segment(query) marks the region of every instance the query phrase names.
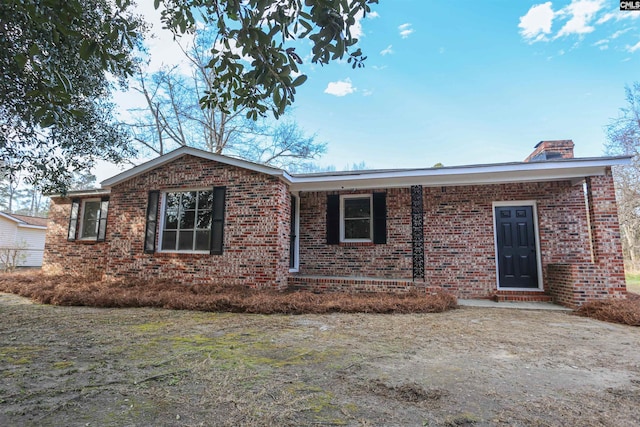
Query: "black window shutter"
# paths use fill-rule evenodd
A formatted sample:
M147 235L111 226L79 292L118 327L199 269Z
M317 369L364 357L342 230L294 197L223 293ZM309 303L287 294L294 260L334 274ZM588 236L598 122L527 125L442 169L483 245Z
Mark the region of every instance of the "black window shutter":
M223 255L224 237L225 202L226 194L226 187L213 187L213 204L212 221L211 236L210 253L213 255Z
M98 224L97 241L101 242L105 241L106 235L106 228L108 211L109 197L103 197L101 200L99 222Z
M387 228L386 224L387 220L386 197L386 193L383 192L373 193L373 244L387 244L386 240Z
M150 191L148 194L148 201L146 217L145 237L144 246L144 253L154 253L156 244L156 236L158 217L158 213L159 191Z
M340 202L339 195L327 195L327 202L326 225L326 243L331 245L339 243L340 217Z
M80 200L78 199L72 199L72 204L71 208L69 224L68 233L68 241L76 241L77 227L79 214Z

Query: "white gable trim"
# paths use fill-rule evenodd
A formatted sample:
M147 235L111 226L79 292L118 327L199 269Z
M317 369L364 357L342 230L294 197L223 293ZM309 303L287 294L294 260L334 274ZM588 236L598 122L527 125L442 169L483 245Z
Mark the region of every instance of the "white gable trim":
M48 227L44 226L29 224L25 222L24 221L14 217L12 215L1 212L0 213L0 217L5 218L9 220L14 221L19 228L24 228L37 229L46 230L47 228Z
M186 155L190 155L224 164L238 167L278 177L288 177L288 174L283 170L273 167L226 156L212 153L190 147L181 147L164 155L144 163L105 180L101 182L102 188L109 188L124 181L166 164L178 158Z
M16 225L20 228L37 229L45 230L48 228L45 226L34 225L23 223L21 223Z
M18 224L25 224L24 221L18 219L8 214L1 212L0 213L0 217L5 218L14 222Z

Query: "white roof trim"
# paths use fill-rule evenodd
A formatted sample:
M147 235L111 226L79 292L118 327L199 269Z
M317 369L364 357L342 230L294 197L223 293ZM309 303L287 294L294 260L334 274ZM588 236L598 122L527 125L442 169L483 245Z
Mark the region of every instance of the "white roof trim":
M0 212L0 217L6 218L19 224L23 223L25 222L21 220L3 212Z
M185 155L190 155L201 158L266 174L279 177L288 177L288 174L283 170L273 167L240 159L212 153L190 147L181 147L164 155L144 163L105 180L101 182L102 188L108 188L119 183L137 176L174 160Z
M1 212L0 213L0 217L6 218L6 219L14 221L17 225L17 227L24 228L29 228L46 230L48 228L45 226L41 226L37 225L29 224L24 221L12 216L12 215Z
M604 175L607 167L630 164L630 156L567 159L539 162L521 162L420 169L406 169L340 172L313 174L290 174L283 170L270 166L212 153L189 147L182 147L171 152L102 181L103 190L83 193L70 191L69 196L86 196L100 194L108 194L110 187L170 162L184 155L189 155L266 174L277 177L289 185L291 191L319 191L406 187L413 185L432 186L482 185L515 182L533 182L582 179L587 176Z
M48 226L30 225L32 224L20 223L16 225L20 228L38 229L45 230L46 230Z
M435 187L440 186L475 185L496 184L514 182L533 182L563 180L570 180L587 176L605 175L606 167L629 164L630 157L611 157L605 158L574 159L559 161L520 163L516 163L424 169L363 172L359 174L340 175L336 174L307 176L301 175L290 177L290 191L323 191L347 189L347 190L400 187L407 187L413 185L419 185Z
M92 196L94 197L108 195L110 194L110 189L90 189L86 190L82 190L72 191L67 192L64 196L60 193L45 194L49 197L63 197L68 198L81 197Z

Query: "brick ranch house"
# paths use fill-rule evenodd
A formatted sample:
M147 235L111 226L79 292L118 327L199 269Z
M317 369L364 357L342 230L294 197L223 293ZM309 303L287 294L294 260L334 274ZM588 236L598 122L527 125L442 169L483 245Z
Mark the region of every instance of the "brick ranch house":
M592 299L625 296L626 287L611 166L628 164L628 157L573 158L573 141L542 141L524 162L418 169L404 169L302 174L291 174L277 168L184 147L105 180L99 190L78 191L52 197L44 260L45 269L94 272L108 279L124 278L167 279L189 284L217 283L257 287L355 291L445 289L462 298L547 299L572 307Z

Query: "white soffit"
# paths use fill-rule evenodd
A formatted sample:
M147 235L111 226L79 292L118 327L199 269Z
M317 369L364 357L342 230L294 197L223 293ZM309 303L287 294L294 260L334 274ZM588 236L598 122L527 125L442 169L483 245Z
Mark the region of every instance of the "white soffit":
M478 185L523 182L537 182L563 180L572 180L589 176L604 175L607 167L629 164L629 157L610 157L606 158L574 159L561 161L522 163L515 163L409 170L365 172L346 175L334 174L308 176L300 175L290 177L290 190L295 191L317 191L404 187L419 185L436 187L441 186Z

